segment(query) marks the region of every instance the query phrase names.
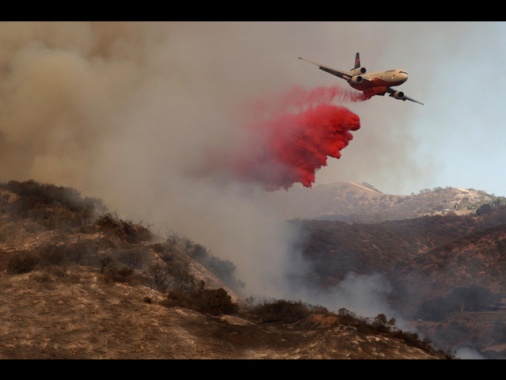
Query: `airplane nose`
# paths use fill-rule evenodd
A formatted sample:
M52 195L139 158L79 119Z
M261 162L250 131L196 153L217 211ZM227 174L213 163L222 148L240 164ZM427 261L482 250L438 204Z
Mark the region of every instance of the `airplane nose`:
M408 77L407 73L402 73L404 72L398 74L399 79L403 81L403 82L407 81Z

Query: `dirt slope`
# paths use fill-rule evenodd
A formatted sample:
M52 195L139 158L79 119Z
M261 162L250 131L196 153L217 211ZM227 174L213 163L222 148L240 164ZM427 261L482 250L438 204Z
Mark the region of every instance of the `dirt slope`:
M226 315L213 316L182 308L168 308L159 303L163 298L162 294L148 287L104 282L96 268L73 267L64 272L56 268L19 275L0 274L0 359L444 359L444 355L426 351L408 345L401 340L340 323L335 316L313 316L296 324L259 323L237 316Z

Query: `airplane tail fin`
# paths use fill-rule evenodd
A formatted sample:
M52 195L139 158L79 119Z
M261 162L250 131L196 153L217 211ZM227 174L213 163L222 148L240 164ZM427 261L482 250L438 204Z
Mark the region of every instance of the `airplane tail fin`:
M354 69L360 68L361 67L360 60L359 52L357 52L355 58L355 64Z
M361 66L361 64L359 52L357 52L355 56L355 63L353 68L351 70L350 68L349 74L353 76L358 75L365 74L366 72L366 68Z

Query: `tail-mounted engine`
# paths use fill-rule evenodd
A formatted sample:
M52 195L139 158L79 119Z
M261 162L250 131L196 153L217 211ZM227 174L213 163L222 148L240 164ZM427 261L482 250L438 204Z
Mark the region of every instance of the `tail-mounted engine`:
M361 67L353 69L350 72L351 75L354 76L367 73L366 72L366 68L364 67Z

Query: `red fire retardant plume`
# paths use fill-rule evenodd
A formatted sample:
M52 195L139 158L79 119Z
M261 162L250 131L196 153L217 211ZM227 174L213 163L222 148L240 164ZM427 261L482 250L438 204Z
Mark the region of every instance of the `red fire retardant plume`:
M265 190L272 191L283 188L287 189L297 182L310 189L315 181L315 172L327 164L328 157L339 159L342 151L353 138L351 132L360 129L360 118L347 108L331 104L332 100L337 99L351 101L365 101L361 93L353 93L334 87L332 88L319 88L309 92L299 88L295 88L282 96L269 99L265 97L255 105L252 114L263 117L263 120L249 125L246 138L243 143L235 147L234 153L215 155L223 158L219 164L211 159L206 163L213 166L218 165L221 172L228 170L237 181L260 183Z
M260 133L265 136L263 151L252 157L248 156L249 152L246 148L236 162L235 169L237 175L242 178L262 183L266 190L273 191L281 188L288 189L297 181L309 189L315 181L315 171L326 165L328 156L339 159L341 156L341 150L346 147L353 138L351 132L360 129L360 120L358 116L346 108L328 104L322 104L298 114L288 114L256 126Z

